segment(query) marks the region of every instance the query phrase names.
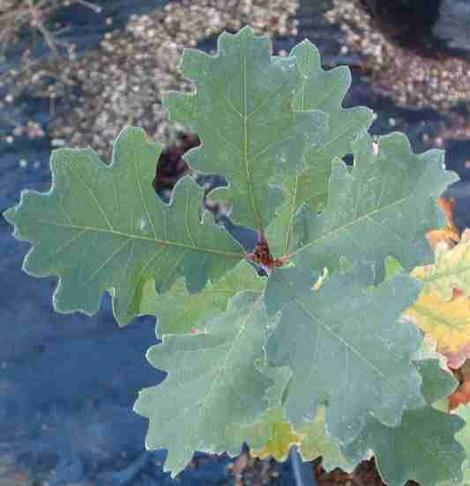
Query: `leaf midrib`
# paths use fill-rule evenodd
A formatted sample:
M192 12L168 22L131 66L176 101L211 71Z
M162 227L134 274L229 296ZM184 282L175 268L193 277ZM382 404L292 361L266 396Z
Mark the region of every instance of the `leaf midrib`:
M289 207L289 221L288 226L285 237L283 253L287 253L289 249L292 235L294 218L297 208L297 198L299 179L299 175L296 175L294 183L293 190L291 194L291 199Z
M386 378L383 372L378 368L364 356L361 353L361 352L345 340L341 335L337 333L328 325L326 321L315 314L306 307L302 302L295 298L293 300L308 317L317 322L319 326L330 333L345 349L350 350L354 354L371 369L383 379Z
M253 190L253 185L250 160L249 159L248 123L247 91L247 68L246 45L243 35L240 39L240 45L242 80L242 129L243 139L242 156L245 173L253 215L255 220L256 227L259 231L263 230L260 216L256 206L256 202Z
M127 233L116 230L111 230L103 228L73 224L68 224L36 219L33 219L29 222L61 227L93 232L98 232L126 238L156 243L156 244L177 247L197 252L216 254L232 258L240 259L243 255L242 253L228 252L210 248L203 248L194 246L180 242L169 240L164 240L152 237Z
M285 242L284 253L288 252L288 242L290 242L292 231L292 226L294 215L298 208L296 206L296 202L298 187L300 179L299 176L296 176L292 193L291 194L292 199L291 202L289 214L289 228L287 229ZM319 153L325 153L324 149L343 135L355 124L353 123L347 125L347 130L342 132L326 143L321 147L313 151ZM323 191L325 192L312 194L311 196L304 201L304 203L308 202L309 200L322 194L327 194L327 191ZM292 256L292 254L288 256Z
M253 303L248 310L246 314L243 318L239 329L230 346L230 347L226 353L224 358L216 373L209 388L206 393L204 399L199 405L204 408L214 387L220 380L223 375L226 368L227 363L233 352L236 346L244 334L247 329L247 321L258 308L260 304L264 294L260 293L259 297Z
M323 234L317 238L300 247L296 250L285 256L285 258L291 258L296 255L320 241L333 235L352 226L361 221L366 219L370 219L376 223L379 223L373 219L372 216L395 205L400 204L408 200L416 197L415 194L410 194L387 205L382 206L377 208L354 219L346 223Z

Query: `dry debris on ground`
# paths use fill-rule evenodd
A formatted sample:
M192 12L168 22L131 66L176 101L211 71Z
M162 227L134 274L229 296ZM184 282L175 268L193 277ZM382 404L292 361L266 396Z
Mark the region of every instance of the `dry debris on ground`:
M292 18L297 8L297 0L181 0L156 9L151 14L131 18L124 31L116 31L106 35L99 49L88 52L83 57L55 60L26 68L15 81L15 96L21 95L26 89L37 95L49 97L52 101L59 98L65 98L70 109L54 116L50 131L57 145L62 143L72 146L92 146L108 156L111 144L122 127L128 124L137 124L145 128L151 137L157 138L165 144L172 144L181 131L181 127L169 122L165 111L160 104L162 94L171 89L191 89L190 85L180 74L178 64L183 47L196 46L198 42L224 30L238 30L242 24L250 24L257 31L283 36L295 34L295 23ZM76 94L76 86L80 87L81 94Z
M30 28L37 31L42 35L51 52L55 55L59 55L58 43L53 33L49 31L46 25L49 18L58 8L70 6L74 3L78 3L99 12L100 8L86 0L0 0L0 50L4 53L12 43L16 42L19 38L19 32L24 28Z
M379 29L376 23L360 0L332 0L332 8L326 13L326 17L331 23L338 24L345 35L347 45L342 47L345 55L349 50L359 53L366 59L364 68L381 89L388 94L401 106L430 107L443 110L447 110L463 102L470 102L470 61L463 58L434 53L432 56L424 53L420 54L415 50L406 49L389 40Z

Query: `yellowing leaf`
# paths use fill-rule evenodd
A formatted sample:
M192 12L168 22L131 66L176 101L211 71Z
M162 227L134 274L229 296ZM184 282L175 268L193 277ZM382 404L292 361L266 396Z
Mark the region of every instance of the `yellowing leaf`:
M325 409L320 407L314 419L305 423L298 431L285 419L281 406L267 411L259 422L251 426L244 428L244 439L249 443L263 443L262 447L250 451L252 456L262 459L272 457L278 461L285 461L291 447L295 444L299 445L299 451L306 462L321 456L323 466L327 469L332 469L336 467L340 467L345 470L350 470L353 466L342 454L338 443L327 434L325 427Z
M442 353L451 352L457 352L464 346L470 342L470 299L463 296L456 297L452 300L446 300L435 293L421 293L421 295L412 307L411 306L404 314L408 317L425 332L432 336L437 342L438 351Z
M429 231L427 235L428 240L432 248L436 248L439 244L444 243L452 245L456 243L460 240L458 233L456 233L450 228L446 227L441 229L433 230Z
M285 420L280 409L273 409L266 412L263 422L254 427L252 431L256 433L261 433L265 435L265 443L261 448L250 451L253 456L262 459L271 457L281 462L286 460L289 451L292 445L300 443L301 439L300 435L295 432L290 423Z
M464 363L462 367L454 372L460 383L459 387L448 397L449 409L452 410L462 405L470 404L470 360Z
M302 437L302 441L299 450L304 460L309 461L321 456L323 466L327 471L336 467L341 467L344 471L352 470L352 465L342 454L339 444L329 437L325 428L325 409L320 406L313 421L307 422L303 427L301 431Z
M452 248L445 244L441 243L435 248L436 258L436 264L423 267L419 267L413 271L413 276L424 281L423 293L435 292L443 298L449 300L453 297L454 289L459 289L465 296L470 296L470 231L468 228L462 235L461 242Z
M268 368L266 374L274 383L267 389L268 408L255 423L241 426L232 424L227 427L225 432L228 436L237 438L240 443L247 442L251 449L250 452L252 456L262 459L272 457L278 461L285 461L292 445L299 445L299 450L304 460L312 460L322 455L322 465L328 469L338 467L348 470L352 467L342 454L338 443L328 435L325 424L326 410L323 406L318 407L315 417L296 429L285 417L285 413L283 405L285 389L292 376L291 370L287 367Z
M255 422L242 424L229 424L226 428L225 432L227 436L235 438L240 444L246 442L250 447L251 456L263 459L271 456L280 462L285 460L292 445L300 443L301 438L299 434L295 432L289 422L285 419L284 412L282 405L282 398L284 391L291 376L291 371L286 367L280 367L276 368L268 367L266 370L266 377L272 381L272 385L267 390L266 396L268 404L267 408Z
M464 361L470 350L470 230L467 229L462 235L461 240L458 244L451 248L448 243L441 242L435 247L436 264L414 268L411 275L423 282L423 289L417 302L404 313L407 316L436 341L438 351L447 355L449 367L457 368Z
M460 240L460 231L455 223L455 213L456 199L448 199L441 197L438 202L446 217L447 223L446 227L441 229L432 230L428 232L427 236L432 248L436 248L439 243L444 242L452 246Z

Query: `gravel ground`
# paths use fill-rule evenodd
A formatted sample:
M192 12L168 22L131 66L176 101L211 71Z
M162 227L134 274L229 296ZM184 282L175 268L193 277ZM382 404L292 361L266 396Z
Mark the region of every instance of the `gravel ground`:
M146 15L131 17L124 31L118 30L106 34L98 49L90 51L81 56L70 55L65 58L36 63L3 83L9 88L7 101L10 105L18 98L27 94L31 96L49 98L51 109L55 110L56 99L63 98L61 111L56 113L48 130L56 145L81 146L90 145L105 155L109 157L111 143L125 124L138 124L166 145L174 143L183 128L169 122L165 111L160 104L162 93L171 89L191 89L190 84L182 78L178 69L178 64L183 47L195 47L198 42L226 29L231 31L238 30L242 24L250 23L258 32L269 32L274 35L292 35L296 33L295 24L291 19L297 8L296 0L187 0L182 0L157 9ZM14 135L30 133L27 127L18 126Z
M328 20L332 23L338 24L346 36L346 44L342 46L343 53L347 54L350 50L360 53L364 60L363 70L367 71L377 85L394 99L397 104L403 106L430 107L443 110L447 110L460 104L470 102L470 59L447 55L436 50L432 45L428 46L422 43L420 50L404 48L391 41L389 36L378 28L378 24L363 5L366 2L359 0L333 0L333 6L326 14Z

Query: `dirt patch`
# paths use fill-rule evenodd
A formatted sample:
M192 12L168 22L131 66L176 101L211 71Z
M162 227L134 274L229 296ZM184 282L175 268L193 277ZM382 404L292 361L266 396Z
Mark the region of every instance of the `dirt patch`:
M68 7L74 4L79 4L98 13L101 11L101 8L90 1L85 0L0 0L0 53L5 54L10 46L20 40L20 33L28 31L41 35L51 52L55 55L59 55L59 48L62 43L55 37L55 32L50 30L48 26L49 19L59 8Z
M363 70L371 76L371 80L386 94L390 95L399 106L431 107L441 110L447 110L460 104L470 102L470 60L461 58L423 48L419 51L414 44L412 49L399 45L390 39L363 5L362 0L333 0L333 7L325 14L330 23L339 24L345 36L346 44L342 48L344 55L350 51L356 52L364 58Z
M183 130L181 126L169 122L165 111L161 105L162 94L170 89L187 90L192 89L190 83L182 78L178 65L183 47L195 47L198 42L224 30L237 31L243 24L249 24L257 31L283 36L295 34L295 23L292 18L297 8L297 0L182 0L154 10L151 14L131 18L124 31L116 31L105 35L100 47L80 57L73 56L29 65L10 81L9 92L10 101L25 95L48 98L55 113L49 130L57 145L65 144L69 146L91 146L109 157L112 142L124 125L136 124L146 129L150 136L167 145L174 144ZM54 109L55 100L61 100L60 105L67 107L59 111Z

